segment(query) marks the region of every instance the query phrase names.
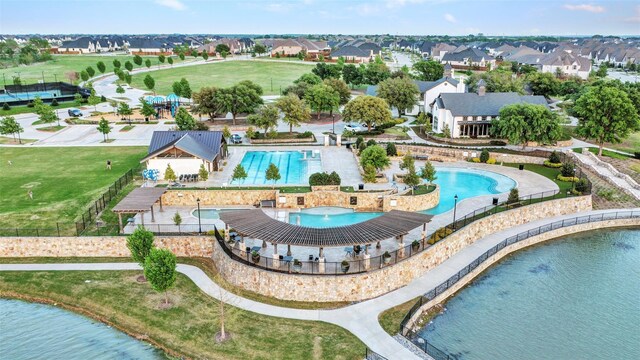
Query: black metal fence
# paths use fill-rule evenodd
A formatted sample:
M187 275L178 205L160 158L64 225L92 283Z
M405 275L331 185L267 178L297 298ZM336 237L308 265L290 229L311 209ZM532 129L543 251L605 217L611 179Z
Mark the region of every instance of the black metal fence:
M640 211L620 211L613 213L606 213L582 216L561 220L519 233L506 239L492 247L448 279L420 297L418 301L413 305L402 321L400 327L400 333L415 344L432 357L437 360L443 359L452 360L456 358L439 349L428 342L428 340L420 336L413 328L409 326L409 322L420 309L424 305L449 289L465 276L474 270L490 257L506 247L527 239L544 233L562 228L588 223L620 219L627 219L640 218Z

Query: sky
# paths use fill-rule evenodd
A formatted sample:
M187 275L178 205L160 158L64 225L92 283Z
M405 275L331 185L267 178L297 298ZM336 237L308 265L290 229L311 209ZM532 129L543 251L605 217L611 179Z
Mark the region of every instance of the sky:
M462 35L483 33L489 35L640 35L640 1L538 0L269 0L0 0L0 34L59 34L73 33L96 34L198 33L217 34L381 34L404 35Z

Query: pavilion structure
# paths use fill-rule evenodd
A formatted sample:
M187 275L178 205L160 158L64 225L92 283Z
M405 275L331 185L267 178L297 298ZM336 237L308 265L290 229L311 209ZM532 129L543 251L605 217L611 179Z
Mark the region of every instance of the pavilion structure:
M130 193L114 207L112 211L118 214L119 229L122 234L124 229L122 221L122 214L130 213L140 214L141 222L144 227L144 214L147 210L151 212L151 222L155 222L154 207L155 203L159 203L160 211L163 211L162 204L162 195L167 191L166 187L141 187L135 189Z
M282 261L291 262L291 247L296 246L317 248L318 257L313 260L309 259L313 272L325 273L325 261L324 250L328 247L356 247L365 249L358 267L362 271L367 270L372 266L368 249L374 242L379 249L381 241L395 238L398 243L398 248L395 255L397 260L405 257L407 249L404 243L404 238L411 230L422 227L421 241L424 249L426 225L434 216L421 213L395 210L389 211L378 217L362 222L351 225L327 228L315 228L291 224L274 219L260 209L247 210L222 212L218 215L225 224L225 239L231 244L230 237L233 232L237 241L234 247L239 253L239 257L249 257L249 251L258 251L245 246L245 237L255 239L262 240L262 248L267 248L267 242L272 244L273 250L272 259L266 259L264 265L275 270L279 269ZM287 245L286 255L278 253L278 245Z

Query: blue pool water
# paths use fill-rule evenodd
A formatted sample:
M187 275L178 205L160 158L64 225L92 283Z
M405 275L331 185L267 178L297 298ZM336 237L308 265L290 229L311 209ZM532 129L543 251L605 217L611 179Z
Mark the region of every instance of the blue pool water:
M0 358L5 359L130 359L165 359L164 354L150 345L135 339L106 325L53 306L23 302L24 301L0 299Z
M201 209L200 212L200 218L203 220L215 220L220 219L219 214L219 213L227 211L233 211L244 210L242 209ZM191 213L194 217L198 218L198 210L194 209Z
M454 196L458 194L458 201L477 196L496 194L507 192L516 185L515 181L508 177L496 173L473 169L447 168L437 167L437 178L436 182L440 187L440 203L435 207L424 212L428 214L437 215L453 209L454 205ZM319 228L349 225L365 221L380 216L382 212L355 212L349 209L333 208L314 208L304 210L298 213L291 213L289 217L289 223ZM402 188L403 184L398 184Z
M57 97L61 94L59 90L53 90L49 91L45 91L17 93L6 93L0 94L0 102L7 102L27 100L32 100L36 97L40 97L42 99L51 99Z
M640 242L640 230L603 230L573 235L524 250L507 257L484 273L445 304L446 311L421 330L421 336L437 347L460 360L489 359L640 359Z
M321 162L319 153L315 153L315 157L312 151L247 151L242 159L241 164L247 172L248 176L245 180L240 182L240 184L272 184L273 181L266 181L266 170L271 163L275 164L279 169L281 179L276 182L276 184L308 184L309 175L313 173L322 171ZM233 184L239 183L235 180Z

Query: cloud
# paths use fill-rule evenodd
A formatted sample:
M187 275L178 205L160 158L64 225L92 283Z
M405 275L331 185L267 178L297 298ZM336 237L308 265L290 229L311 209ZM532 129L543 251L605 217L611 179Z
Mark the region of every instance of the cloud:
M349 10L354 11L360 15L361 16L368 16L378 14L381 10L379 6L374 4L371 4L363 3L356 6L352 6L347 8Z
M270 3L265 6L264 10L269 11L267 12L282 13L288 12L292 7L292 4L282 3Z
M444 19L449 22L452 23L456 23L457 21L457 20L452 14L448 13L444 15Z
M159 5L167 7L176 10L181 11L186 9L186 6L179 0L156 0L155 2Z
M586 4L580 4L574 5L570 4L566 4L565 3L564 8L571 11L584 11L594 13L601 13L605 11L605 9L603 6Z
M638 6L636 7L635 16L625 19L625 22L636 23L640 23L640 6Z

